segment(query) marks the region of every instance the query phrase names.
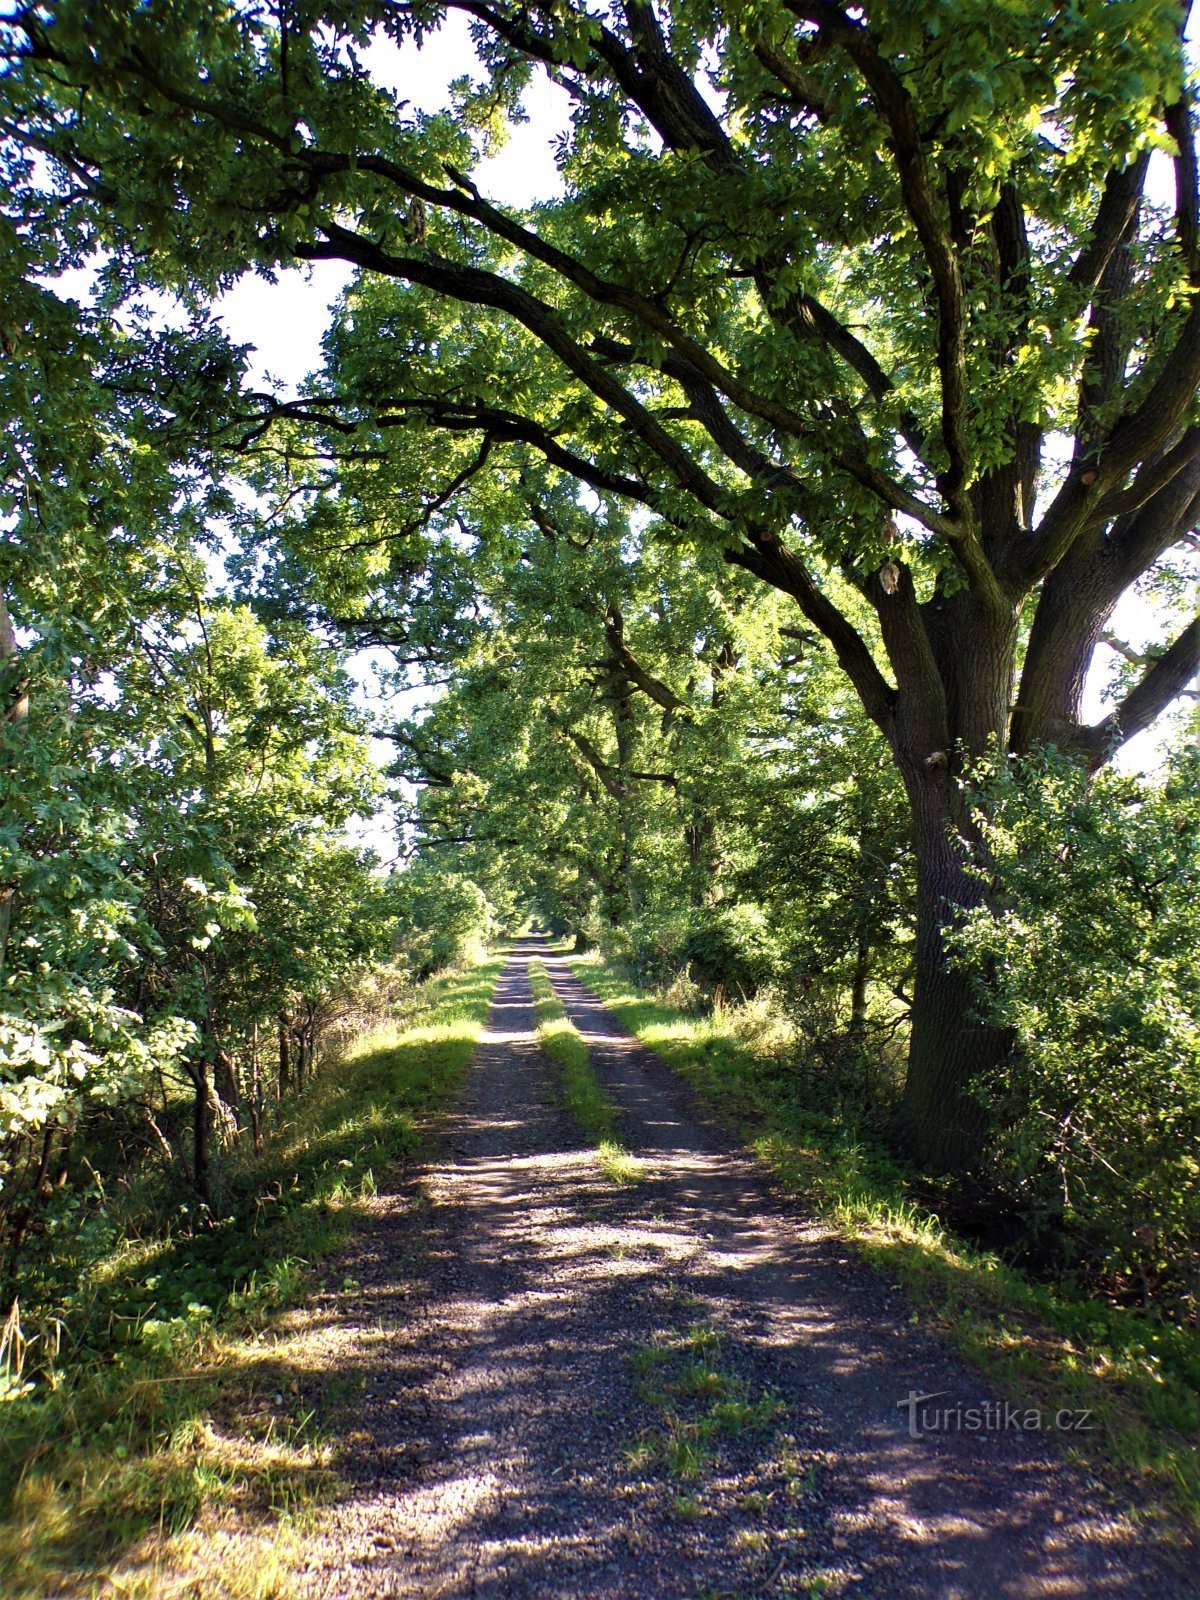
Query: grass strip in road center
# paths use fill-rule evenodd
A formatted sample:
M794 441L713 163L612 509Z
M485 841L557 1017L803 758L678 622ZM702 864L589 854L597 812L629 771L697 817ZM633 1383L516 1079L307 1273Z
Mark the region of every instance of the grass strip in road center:
M613 1183L626 1184L638 1181L642 1165L624 1149L616 1135L616 1110L603 1092L592 1067L586 1043L559 1000L543 962L533 960L528 969L534 999L539 1046L561 1069L566 1107L588 1139L596 1146L602 1171Z

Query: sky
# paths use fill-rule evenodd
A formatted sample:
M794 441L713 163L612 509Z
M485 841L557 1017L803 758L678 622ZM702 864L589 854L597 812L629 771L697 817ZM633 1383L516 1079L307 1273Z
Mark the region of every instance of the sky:
M233 340L255 347L254 373L259 379L270 376L293 388L319 364L321 336L328 324L330 305L350 281L353 272L346 264L326 262L280 274L276 283L248 274L217 303L217 312ZM480 164L473 175L485 195L512 206L526 206L561 193L561 180L553 156L553 140L567 125L570 98L540 71L526 93L527 122L513 129L506 147ZM413 111L437 112L449 103L449 82L479 67L464 17L457 12L419 48L410 41L402 48L382 39L362 55L375 81L407 101Z

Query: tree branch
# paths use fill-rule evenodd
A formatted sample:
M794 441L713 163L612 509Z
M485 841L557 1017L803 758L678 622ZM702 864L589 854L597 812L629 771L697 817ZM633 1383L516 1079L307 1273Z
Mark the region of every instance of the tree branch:
M273 401L263 418L263 429L278 417L307 421L348 434L370 427L381 429L402 426L416 414L451 432L475 432L486 434L494 444L510 442L527 443L559 470L599 491L632 499L664 515L653 488L642 480L615 473L563 447L548 428L530 418L472 401L459 404L424 396L391 397L387 403L398 408L396 413L383 412L347 420L332 414L338 406L352 411L359 408L346 397L306 398L297 402Z
M1168 132L1176 145L1176 152L1173 160L1176 195L1176 236L1190 279L1195 284L1200 273L1200 176L1197 165L1194 112L1189 84L1185 81L1179 99L1166 110L1164 121ZM1184 0L1179 6L1179 34L1181 59L1186 60L1186 32L1191 9L1191 0Z
M688 452L661 426L651 413L568 333L551 306L515 283L483 269L461 266L438 256L396 257L362 235L331 221L320 225L329 245L299 245L295 253L303 259L339 258L391 278L408 280L463 303L490 307L510 315L528 329L584 385L627 423L634 434L657 456L681 485L710 511L727 516L725 494Z
M726 553L726 559L794 598L805 615L830 643L839 662L855 688L868 715L886 734L892 725L898 692L886 681L869 648L848 618L819 590L803 562L778 541L760 534L755 541Z
M1092 291L1104 273L1112 253L1124 236L1141 198L1149 163L1149 152L1143 152L1123 168L1109 172L1093 224L1088 242L1080 251L1068 274L1068 281L1074 286Z
M611 797L621 801L625 796L624 784L629 781L655 782L674 789L679 785L675 774L636 771L618 767L606 761L593 744L576 729L559 724L560 729L583 756Z
M854 20L830 0L785 0L789 10L801 20L812 22L843 48L859 70L891 134L892 150L904 204L912 219L932 278L938 310L937 358L942 390L941 431L949 465L939 485L958 515L966 514L960 497L971 476L971 456L966 425L967 401L967 318L960 264L947 230L925 156L914 104L898 72L881 56L868 26Z
M1078 744L1092 771L1104 765L1122 745L1150 726L1173 701L1186 691L1200 669L1200 616L1197 616L1148 670L1117 707L1100 723L1079 732Z
M633 655L625 640L623 616L618 606L610 603L605 620L605 635L611 658L629 680L652 700L671 715L680 715L690 721L690 708L670 687L645 670Z

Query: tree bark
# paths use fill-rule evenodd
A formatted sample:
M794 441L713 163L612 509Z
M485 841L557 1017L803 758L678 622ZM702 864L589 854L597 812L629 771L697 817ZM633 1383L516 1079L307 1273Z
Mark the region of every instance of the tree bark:
M935 672L931 681L906 666L900 649L892 655L907 689L900 702L891 742L910 805L917 884L914 993L903 1111L913 1149L921 1162L938 1171L961 1173L977 1168L984 1146L988 1117L976 1084L1000 1066L1011 1044L1007 1033L977 1019L979 975L950 963L945 934L985 901L988 891L986 851L971 821L960 775L984 755L1004 748L1013 679L1018 620L1015 610L1007 616L962 591L950 597L936 595L921 609Z
M223 1047L218 1047L214 1060L214 1088L219 1097L234 1113L239 1119L243 1108L238 1073L236 1063L230 1052Z
M290 1022L285 1012L280 1012L278 1016L278 1072L277 1089L280 1100L286 1095L290 1086L290 1045L289 1038Z
M251 1047L251 1071L249 1112L254 1152L258 1153L262 1147L263 1092L260 1065L259 1042L259 1023L256 1016L252 1026Z
M721 899L719 851L716 822L701 801L693 798L690 803L690 815L685 828L685 840L688 851L689 900L695 910L716 904Z
M618 925L638 913L638 894L634 868L636 821L631 776L636 738L636 720L632 705L633 687L622 658L623 624L619 609L611 604L605 623L610 662L606 696L611 703L616 751L615 794L618 815L620 904L614 908L613 924Z
M952 778L945 774L912 794L917 885L915 971L911 1037L903 1103L904 1118L915 1153L934 1170L959 1173L976 1167L986 1137L986 1105L972 1089L974 1081L1000 1065L1010 1043L1004 1031L973 1021L976 1002L973 974L949 964L945 940L946 930L983 902L987 890L980 876L972 872L969 846L953 823Z
M859 1035L865 1030L867 1011L867 987L870 970L870 946L865 934L860 932L856 944L855 959L851 980L851 1003L850 1030L853 1035Z
M210 1117L208 1060L202 1053L192 1064L190 1069L194 1090L193 1113L193 1181L200 1199L207 1205L210 1198L209 1171Z
M0 706L0 740L6 745L27 722L29 713L29 695L25 685L18 681L13 685L9 702ZM17 890L15 883L0 883L0 978L3 974L15 910ZM0 591L0 673L5 672L17 659L19 651L16 635L3 591ZM0 763L0 768L7 770L11 763L6 753Z

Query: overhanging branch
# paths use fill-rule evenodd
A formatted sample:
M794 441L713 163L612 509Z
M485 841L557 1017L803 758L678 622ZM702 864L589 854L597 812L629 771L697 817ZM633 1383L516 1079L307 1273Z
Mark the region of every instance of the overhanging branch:
M1197 616L1160 657L1151 666L1115 709L1099 723L1080 732L1078 744L1090 767L1095 770L1111 759L1117 749L1150 726L1188 687L1200 671L1200 616Z
M755 541L726 553L726 560L745 569L794 599L803 613L830 643L840 664L854 686L868 715L885 734L891 726L898 693L885 679L864 639L837 606L819 589L802 561L778 541L761 535Z

